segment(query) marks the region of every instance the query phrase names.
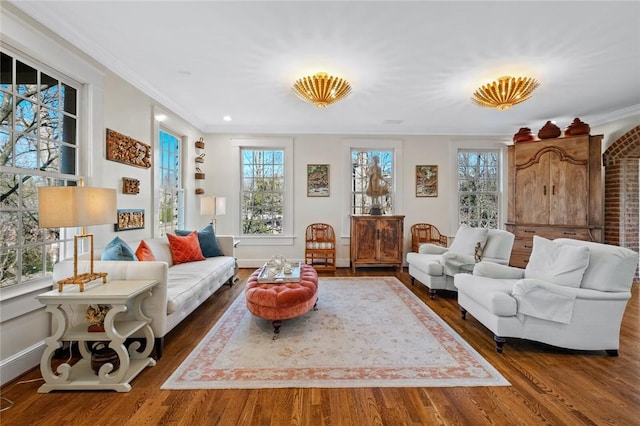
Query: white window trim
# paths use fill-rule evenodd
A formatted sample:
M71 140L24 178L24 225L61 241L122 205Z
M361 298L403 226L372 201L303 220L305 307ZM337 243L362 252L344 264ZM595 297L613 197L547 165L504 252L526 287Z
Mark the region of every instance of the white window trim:
M450 173L450 190L449 203L450 201L449 211L457 213L449 222L449 235L455 235L459 227L458 191L457 158L459 150L499 150L500 172L498 197L499 195L498 224L498 229L505 229L504 222L506 217L507 201L505 194L507 186L507 169L506 146L508 142L492 140L458 140L450 141L449 145Z
M342 164L343 176L346 176L349 181L342 185L342 204L341 211L344 212L341 223L341 238L346 239L350 239L351 197L351 153L353 149L385 151L393 151L393 185L392 189L393 195L393 215L399 215L404 213L404 194L403 173L399 170L404 163L403 158L403 140L393 139L357 139L344 139L342 145Z
M99 145L90 142L104 139L104 73L78 55L52 39L40 30L9 10L2 8L0 15L0 23L2 39L0 42L6 51L16 54L22 61L31 62L30 59L45 67L40 70L46 72L45 68L54 70L56 74L63 74L70 80L78 83L78 110L76 115L78 119L77 159L76 168L77 177L85 177L85 183L91 185L90 179L86 179L95 175L94 159L105 154ZM0 290L2 304L9 300L30 294L35 289L40 289L44 281L34 280L33 284L26 283ZM47 287L51 285L51 279L47 278L48 283Z
M293 138L230 138L233 156L236 160L233 165L232 170L233 179L231 179L232 190L237 196L235 201L236 205L231 207L232 226L233 232L237 239L242 241L242 245L265 246L289 246L294 244L295 237L294 232L294 157ZM241 234L240 210L242 197L240 184L241 168L242 161L241 154L241 149L280 149L284 150L285 172L284 219L282 235L266 236L249 236Z

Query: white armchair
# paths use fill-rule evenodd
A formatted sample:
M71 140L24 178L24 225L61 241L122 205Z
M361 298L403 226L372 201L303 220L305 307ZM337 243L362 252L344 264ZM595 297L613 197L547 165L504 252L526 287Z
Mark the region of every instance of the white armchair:
M433 300L437 290L445 290L456 291L453 278L456 273L463 272L470 272L476 264L475 254L476 248L479 242L482 253L482 260L507 265L509 261L514 240L514 235L508 231L483 228L472 228L462 224L458 230L451 246L447 248L433 244L421 244L417 252L408 253L406 259L411 277L411 283L414 284L416 279L429 288L430 296Z
M569 239L548 240L534 235L533 251L526 269L522 269L482 262L477 265L472 274L459 274L455 276L454 283L458 290L458 300L463 320L468 312L486 327L493 332L497 352L501 353L507 337L533 340L558 347L580 350L604 350L611 356L618 356L620 326L627 302L631 296L631 287L639 259L637 253L622 247Z

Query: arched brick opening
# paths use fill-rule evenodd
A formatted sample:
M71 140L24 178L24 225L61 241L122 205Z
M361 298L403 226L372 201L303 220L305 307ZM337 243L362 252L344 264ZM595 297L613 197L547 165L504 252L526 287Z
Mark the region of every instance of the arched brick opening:
M603 155L603 164L605 168L604 199L604 238L606 243L626 247L635 251L639 251L640 245L640 207L639 203L640 193L640 126L636 126L621 137L608 148ZM638 278L638 270L635 277Z

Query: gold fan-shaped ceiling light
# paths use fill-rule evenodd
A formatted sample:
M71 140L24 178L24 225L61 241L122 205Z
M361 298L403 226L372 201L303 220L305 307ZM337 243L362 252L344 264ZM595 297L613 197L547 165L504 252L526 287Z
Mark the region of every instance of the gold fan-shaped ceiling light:
M330 76L324 72L319 72L312 76L303 77L297 80L293 85L293 89L297 96L306 101L312 103L320 108L325 108L329 105L334 103L344 98L350 94L351 90L351 85L345 80L339 77Z
M530 98L533 92L540 84L534 79L529 77L518 77L504 76L495 81L484 85L476 90L471 98L474 103L483 107L495 108L499 110L505 110Z

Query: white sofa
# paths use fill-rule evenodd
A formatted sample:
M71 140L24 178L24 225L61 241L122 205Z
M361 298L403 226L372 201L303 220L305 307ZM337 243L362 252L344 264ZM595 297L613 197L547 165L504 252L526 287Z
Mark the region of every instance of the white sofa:
M631 296L631 287L635 271L638 267L638 253L622 247L569 239L558 239L551 241L534 235L533 250L526 269L522 269L483 262L477 264L472 274L456 274L454 281L458 291L458 302L464 320L467 312L495 334L496 352L501 352L507 337L532 340L559 347L578 350L605 350L610 356L618 355L620 326L627 302Z
M235 273L234 236L218 235L217 239L224 256L206 258L205 260L178 264L174 265L167 237L144 239L153 252L156 261L101 261L101 250L94 251L94 271L108 273L107 280L146 279L154 279L160 281L153 290L152 296L144 300L142 306L143 313L152 318L151 326L156 340L155 344L156 358L161 358L165 335L205 301L225 283L232 285ZM53 282L73 275L73 261L65 260L54 265ZM72 325L85 320L86 306L75 305L65 307ZM89 272L90 263L86 254L78 263L78 273ZM128 243L134 251L138 246L139 242Z
M407 253L406 260L408 264L412 286L416 279L430 289L430 298L434 299L437 290L458 291L454 285L454 275L459 272L470 272L476 264L475 253L476 245L480 243L482 250L482 260L508 265L515 236L510 232L502 230L482 228L471 228L463 224L458 230L451 246L447 248L438 245L427 243L421 244L418 253L412 252Z

